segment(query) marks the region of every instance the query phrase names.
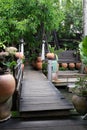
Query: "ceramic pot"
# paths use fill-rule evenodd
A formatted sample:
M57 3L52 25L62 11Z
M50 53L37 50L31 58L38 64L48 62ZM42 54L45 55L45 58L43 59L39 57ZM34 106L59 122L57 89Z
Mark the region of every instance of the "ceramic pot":
M82 114L86 114L87 112L87 97L77 96L79 95L73 95L72 100L72 102L74 106L78 113Z
M81 63L76 63L76 67L77 69L81 69Z
M42 61L38 62L37 60L36 63L36 69L41 70L42 70Z
M14 94L15 86L15 80L13 76L14 75L8 74L3 74L5 75L0 75L0 103L6 101L4 100L8 99L8 97L12 96L13 92Z
M73 63L69 63L69 67L71 70L75 68L75 64Z
M11 113L12 103L12 96L7 99L9 100L4 101L6 102L0 103L0 122L6 121L7 120L11 117Z
M46 55L48 59L55 59L55 54L53 53L47 53L47 55Z
M41 62L42 60L40 56L38 56L37 59L38 62Z
M9 113L10 110L9 109L11 108L12 104L11 102L10 104L11 100L10 102L9 100L12 96L15 90L15 84L16 86L15 81L15 80L13 76L14 75L8 74L3 74L5 75L0 75L0 120L3 121L1 120L6 120L10 115L10 111ZM9 103L9 107L8 105L8 101ZM8 108L9 108L8 110L7 108ZM4 110L4 114L3 112Z
M62 63L61 66L66 69L68 66L68 64L66 63Z

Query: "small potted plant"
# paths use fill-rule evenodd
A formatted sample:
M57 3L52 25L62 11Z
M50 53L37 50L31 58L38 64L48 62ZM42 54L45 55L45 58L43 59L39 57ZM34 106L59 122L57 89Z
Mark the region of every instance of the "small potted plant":
M49 43L48 48L49 51L46 55L46 57L49 59L55 59L55 47L52 47Z
M72 92L75 94L72 96L72 100L73 104L77 111L78 112L81 114L83 114L87 113L87 76L82 76L84 77L79 77L75 83L75 86L72 90Z

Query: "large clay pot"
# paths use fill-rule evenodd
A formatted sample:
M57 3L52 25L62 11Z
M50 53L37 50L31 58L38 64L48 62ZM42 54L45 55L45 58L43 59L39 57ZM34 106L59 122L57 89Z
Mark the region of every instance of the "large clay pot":
M42 70L42 61L38 62L37 60L36 63L36 69L41 70Z
M37 70L42 70L42 60L40 56L38 56L36 60L35 67Z
M11 117L11 113L12 103L12 96L7 99L9 100L4 101L6 102L0 103L0 122L6 121L7 120Z
M40 56L38 56L37 59L38 62L41 62L42 60Z
M74 106L78 113L82 114L86 114L87 112L87 97L77 96L79 95L73 95L72 100Z
M8 102L9 98L11 98L15 90L15 80L13 76L14 75L8 74L3 74L5 75L0 75L0 121L5 120L10 116L10 110L6 109L8 108L8 104L9 100ZM10 105L9 108L11 108L12 103L9 104ZM5 111L4 113L2 112ZM3 107L3 111L2 109Z

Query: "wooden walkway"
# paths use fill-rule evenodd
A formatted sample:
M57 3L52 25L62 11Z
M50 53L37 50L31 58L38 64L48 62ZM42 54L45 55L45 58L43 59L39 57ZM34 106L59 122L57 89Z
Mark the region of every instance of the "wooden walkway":
M21 117L27 118L34 117L38 117L59 116L63 116L68 115L70 114L70 110L74 108L73 107L72 103L71 103L65 99L65 98L51 82L45 77L41 71L32 70L29 67L25 69L24 73L24 77L22 87L20 101L20 106L19 110Z
M56 120L43 120L39 121L41 120L33 121L22 121L19 119L11 119L5 122L1 123L0 124L0 130L87 130L87 120L78 120L74 118L72 119L66 119L60 120L62 119Z
M29 70L29 68L27 68L24 73L24 79L23 83L21 96L20 103L20 113L24 112L27 113L25 116L28 114L28 116L31 115L27 112L32 111L32 112L36 111L37 112L42 111L42 107L43 105L44 110L47 110L49 107L50 111L52 109L51 107L52 105L54 106L54 110L56 108L57 111L59 111L58 106L60 106L60 104L63 104L62 107L70 105L69 106L71 107L66 107L67 109L71 109L72 107L72 105L67 102L68 103L65 103L66 101L61 94L44 76L41 72L37 72L32 70ZM62 116L65 117L61 119L60 117L48 118L43 119L43 118L28 120L30 119L24 120L23 120L20 118L12 118L4 122L1 122L0 125L0 130L36 130L69 130L67 129L74 130L87 130L87 120L82 120L82 119L79 115L78 117L74 116ZM39 107L40 104L44 104L41 106ZM38 81L38 78L40 83L36 82ZM41 88L39 89L37 91L37 88ZM48 105L52 104L51 106ZM43 90L42 92L40 91ZM48 92L49 89L49 94ZM52 93L50 92L53 91ZM56 106L54 105L57 104ZM47 101L46 99L47 97ZM24 116L23 114L22 116ZM50 85L47 85L48 84Z

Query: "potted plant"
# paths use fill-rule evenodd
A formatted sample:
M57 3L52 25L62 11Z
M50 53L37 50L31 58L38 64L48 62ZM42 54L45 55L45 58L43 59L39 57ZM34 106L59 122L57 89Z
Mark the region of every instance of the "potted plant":
M73 88L74 96L73 94L72 101L77 111L78 112L82 114L83 114L87 113L87 75L83 77L78 77L80 78L76 81L78 82L75 82L75 88ZM87 65L87 36L85 36L82 41L83 42L80 42L79 46L80 56L82 61L82 65L84 65L82 67L84 71L84 69Z
M77 111L78 112L81 114L83 114L87 113L87 76L82 76L84 77L79 77L75 83L75 86L72 90L72 92L75 94L72 96L72 100L73 104Z
M51 76L53 82L58 80L58 71L59 67L58 60L58 54L63 51L62 49L56 50L55 48L57 47L53 46L53 48L49 43L48 45L48 49L49 51L46 55L46 56L48 60L48 62L52 62L47 64L51 64L52 68L52 75ZM49 75L48 73L48 77L50 77Z
M48 45L48 49L49 51L46 55L47 58L50 59L55 59L55 47L52 47L49 43Z
M6 47L2 42L2 45L0 49L0 122L6 120L11 117L11 112L12 100L12 96L15 90L15 85L16 85L14 77L12 73L13 67L14 65L15 67L16 63L15 55L14 55L17 50L15 47Z

